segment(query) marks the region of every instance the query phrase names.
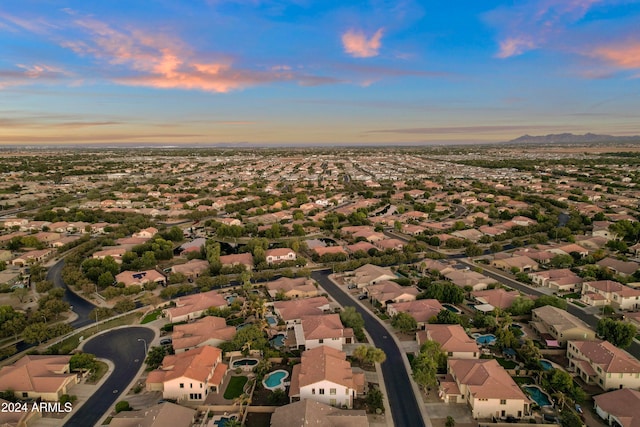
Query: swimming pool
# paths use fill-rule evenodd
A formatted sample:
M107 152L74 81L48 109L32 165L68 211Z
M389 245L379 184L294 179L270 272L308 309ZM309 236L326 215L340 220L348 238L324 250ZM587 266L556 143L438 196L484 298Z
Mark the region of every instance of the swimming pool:
M241 358L243 359L238 359L232 362L231 364L231 368L234 369L241 367L252 367L258 364L258 359L250 358Z
M492 334L486 334L484 335L479 335L475 337L475 339L478 344L485 345L489 345L493 344L496 340L496 336Z
M460 310L456 307L450 304L442 304L442 307L454 313L459 314L461 313L461 310Z
M285 336L284 334L277 334L269 340L272 346L277 347L277 348L282 347L284 346Z
M543 370L547 371L548 370L554 369L554 368L551 362L545 359L541 359L540 361L539 359L539 364L541 365Z
M284 381L289 375L288 371L282 370L277 370L266 375L263 381L264 388L271 390L280 389L284 389Z
M278 321L274 316L267 316L266 319L269 325L273 326L277 325Z
M537 386L533 385L525 386L524 389L529 396L541 407L548 406L552 406L553 404L550 396Z
M228 422L232 420L237 420L238 418L237 416L233 415L228 417L227 416L223 416L218 419L214 421L214 426L223 427L227 426Z

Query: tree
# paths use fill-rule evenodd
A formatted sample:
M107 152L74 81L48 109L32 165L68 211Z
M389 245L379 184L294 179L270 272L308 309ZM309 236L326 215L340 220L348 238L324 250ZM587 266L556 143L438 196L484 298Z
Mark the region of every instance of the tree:
M164 358L168 351L162 346L155 346L148 350L147 358L144 360L147 365L147 370L150 371L156 369L161 365Z
M475 244L471 244L465 249L465 253L467 257L474 257L482 255L483 251L479 246Z
M52 281L44 280L43 281L37 282L35 286L37 292L40 293L45 293L53 289L54 285Z
M495 242L489 246L489 250L493 253L497 253L502 251L503 249L503 245L499 243Z
M417 322L409 313L400 312L394 316L391 323L393 327L401 331L401 332L408 333L417 330Z
M521 358L524 362L526 367L530 369L540 369L539 360L543 357L538 347L535 346L534 342L530 339L526 339L523 345L518 349L518 353Z
M436 316L429 320L429 323L434 324L459 324L461 318L456 314L446 309L442 309Z
M342 322L345 326L353 329L355 337L360 341L364 340L365 337L363 327L364 329L364 321L361 314L356 311L355 307L349 306L343 309L340 313L340 318Z
M568 268L572 266L574 262L574 258L569 255L559 254L553 257L550 261L551 266L555 268Z
M361 363L372 365L375 363L383 363L386 359L386 355L383 350L363 344L359 346L354 350L353 355L356 359L360 360Z
M443 282L434 282L426 286L425 290L419 295L419 299L436 299L442 303L459 304L464 301L464 290L451 283Z
M95 368L97 363L95 355L88 353L76 353L71 357L70 362L70 368L72 371L77 370L83 371L87 371L91 370Z
M413 377L416 383L424 387L429 387L437 385L437 378L436 376L439 366L444 359L446 364L446 357L442 351L440 344L435 341L428 341L420 347L420 351L413 360L411 364L413 373Z
M521 315L530 314L535 305L534 301L530 298L521 296L517 296L519 297L515 298L510 308L508 309L511 314L515 316Z
M582 427L583 424L578 415L571 410L565 408L561 413L561 423L562 427Z
M38 322L27 326L23 331L23 338L25 342L30 343L36 343L40 344L48 338L48 329L46 323Z
M554 296L548 295L543 295L536 299L534 305L536 309L543 306L550 305L563 310L566 310L567 306L566 300Z
M617 347L624 348L630 346L637 332L637 328L633 324L622 321L617 321L610 318L603 318L598 321L596 330L597 334Z
M116 403L115 408L116 413L119 413L125 411L129 411L133 410L128 401L120 401Z
M455 419L451 416L450 415L446 417L445 427L455 427L456 421L455 423Z
M372 387L367 394L366 401L367 405L371 412L385 411L384 410L383 397L382 393L378 387Z

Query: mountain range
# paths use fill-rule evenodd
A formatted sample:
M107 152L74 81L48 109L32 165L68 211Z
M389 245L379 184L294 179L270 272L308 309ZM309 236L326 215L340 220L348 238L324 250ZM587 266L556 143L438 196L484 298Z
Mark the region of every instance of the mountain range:
M563 133L559 134L551 134L539 136L524 135L507 142L509 144L532 144L571 143L595 143L640 142L640 135L630 136L617 136L588 133L582 135L570 133Z

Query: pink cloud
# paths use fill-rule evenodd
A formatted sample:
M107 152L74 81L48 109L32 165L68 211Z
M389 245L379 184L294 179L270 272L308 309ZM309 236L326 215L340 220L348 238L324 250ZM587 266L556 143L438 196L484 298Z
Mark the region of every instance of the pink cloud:
M613 66L624 69L640 69L640 42L632 42L627 44L614 46L605 46L594 49L589 55L603 60Z
M379 28L369 39L361 30L349 30L342 35L342 41L345 52L351 56L360 58L364 58L377 56L381 45L381 40L383 33L383 28Z
M500 47L499 51L496 55L497 58L506 58L519 55L528 50L532 49L536 47L535 43L531 40L526 39L522 38L508 38L499 42Z

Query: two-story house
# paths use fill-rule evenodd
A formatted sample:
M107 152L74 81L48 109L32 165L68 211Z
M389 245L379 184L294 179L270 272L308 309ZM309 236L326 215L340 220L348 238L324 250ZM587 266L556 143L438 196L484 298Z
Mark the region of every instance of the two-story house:
M640 362L635 358L625 351L616 347L607 341L596 341L569 341L567 348L567 356L569 360L569 364L587 384L595 384L606 390L624 388L640 388Z

